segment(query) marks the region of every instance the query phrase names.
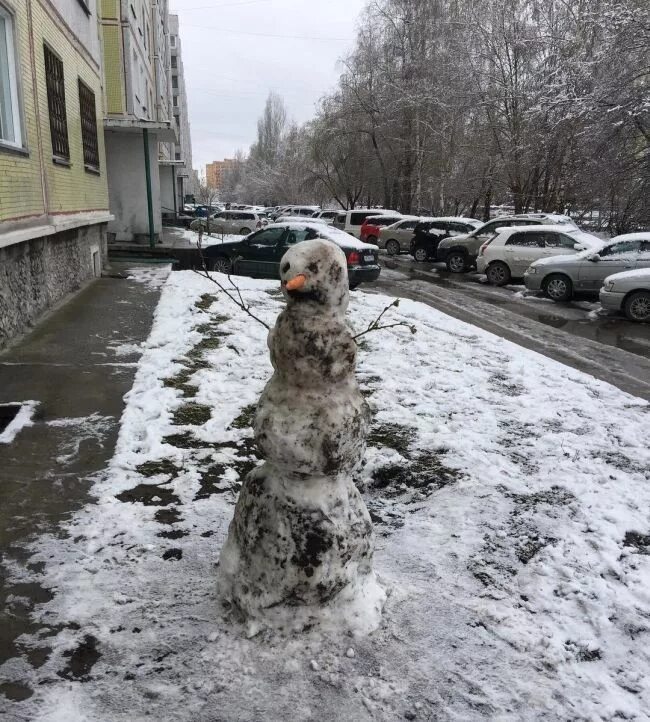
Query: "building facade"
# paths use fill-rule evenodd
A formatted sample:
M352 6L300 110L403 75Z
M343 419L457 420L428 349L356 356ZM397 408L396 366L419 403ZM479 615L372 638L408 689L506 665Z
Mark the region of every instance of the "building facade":
M0 347L28 328L50 307L100 273L106 253L106 226L110 220L106 160L101 121L103 113L102 98L101 50L97 31L97 0L0 0Z
M211 188L219 190L222 187L223 177L226 172L234 167L236 160L234 159L225 159L221 161L213 161L212 163L206 164L206 184Z
M109 240L154 242L159 239L162 231L161 192L161 168L173 162L169 143L177 141L172 121L172 83L170 57L168 0L102 0L100 15L106 113L104 117L104 133L108 166L108 182L111 210L115 218L108 226Z
M171 215L183 210L183 204L198 192L196 175L192 167L192 152L187 97L184 74L178 16L171 14L169 19L170 68L173 124L177 137L177 142L168 144L163 155L169 160L161 159L161 187L163 215Z

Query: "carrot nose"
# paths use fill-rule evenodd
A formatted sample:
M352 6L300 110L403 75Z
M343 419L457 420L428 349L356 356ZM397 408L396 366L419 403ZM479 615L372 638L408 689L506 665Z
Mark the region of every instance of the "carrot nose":
M306 276L303 274L298 274L287 282L286 285L287 290L297 290L302 288L305 284L306 280Z

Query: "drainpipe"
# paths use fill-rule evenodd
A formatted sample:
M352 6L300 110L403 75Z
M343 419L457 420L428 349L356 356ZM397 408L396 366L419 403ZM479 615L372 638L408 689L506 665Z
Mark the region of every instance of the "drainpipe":
M178 217L178 202L177 198L176 175L176 168L173 164L171 168L172 172L172 185L174 204L174 209L175 221Z
M151 249L155 248L154 226L153 213L150 160L149 151L149 139L148 128L144 128L143 131L144 153L147 200L149 231L149 245Z

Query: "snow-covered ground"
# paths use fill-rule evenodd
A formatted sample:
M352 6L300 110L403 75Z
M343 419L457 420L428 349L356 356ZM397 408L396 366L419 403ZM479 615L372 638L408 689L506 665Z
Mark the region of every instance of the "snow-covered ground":
M115 458L93 490L98 501L73 516L64 533L36 542L30 566L43 572L30 578L55 592L52 600L36 607L42 631L22 640L24 648L53 650L37 669L15 658L0 668L0 677L30 685L35 695L21 703L0 702L10 719L63 721L202 720L417 720L646 719L650 703L650 404L413 301L402 301L390 318L417 323L417 335L401 327L364 337L359 354L359 378L375 417L365 464L358 479L377 529L376 569L389 593L381 629L365 638L311 634L285 639L269 633L251 639L222 620L215 595L215 568L243 475L257 463L250 425L253 405L271 372L263 327L214 294L217 288L192 272L176 272L168 278L125 410ZM276 282L237 279L247 299L270 324L282 305ZM352 325L361 331L391 299L354 292L349 314Z

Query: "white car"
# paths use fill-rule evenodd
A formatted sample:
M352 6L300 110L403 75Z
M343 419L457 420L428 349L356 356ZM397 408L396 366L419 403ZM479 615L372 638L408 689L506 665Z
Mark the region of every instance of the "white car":
M531 226L514 226L497 229L492 237L481 246L477 260L478 273L485 273L491 284L500 286L509 283L512 278L523 278L526 271L532 263L541 259L554 256L575 254L588 249L599 250L603 245L603 241L597 237L567 225L535 225Z
M604 309L615 311L623 311L629 320L640 322L650 322L650 268L646 268L617 273L607 277L600 292L600 302Z
M286 216L299 217L303 219L311 218L316 211L320 210L319 206L303 205L289 205L283 206L274 214L274 220L282 216Z
M307 219L299 216L286 215L282 215L273 221L275 223L296 223L303 222L307 220L310 223L315 223L319 224L328 225L326 218L311 218Z
M317 211L312 215L312 219L321 220L325 220L329 224L333 224L339 212L338 210L334 209L326 209Z
M333 225L337 228L360 239L360 232L361 226L367 217L389 214L390 215L401 216L399 212L388 209L367 208L365 209L359 209L344 211L340 211L337 215Z

